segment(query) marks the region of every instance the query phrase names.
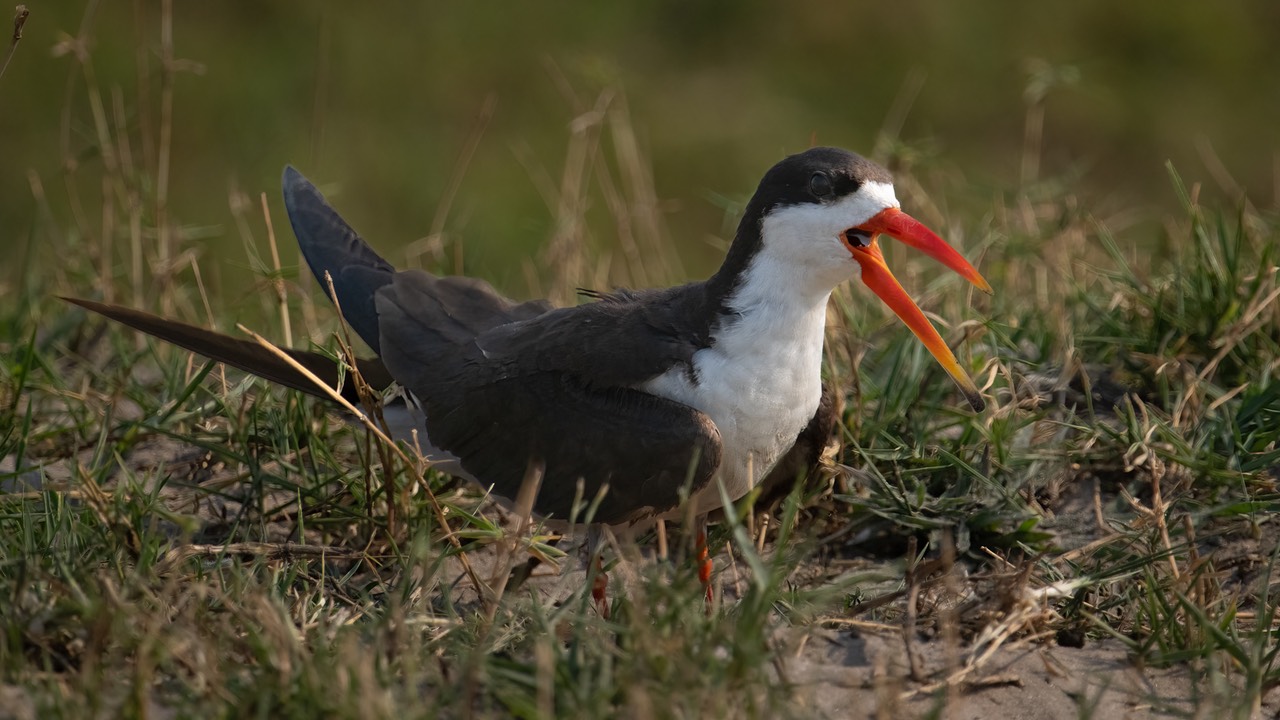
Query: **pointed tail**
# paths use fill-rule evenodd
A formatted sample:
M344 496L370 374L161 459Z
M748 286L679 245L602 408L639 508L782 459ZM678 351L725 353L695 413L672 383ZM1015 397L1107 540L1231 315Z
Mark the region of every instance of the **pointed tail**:
M221 333L161 317L130 308L71 297L60 297L66 301L183 348L287 387L320 397L329 398L313 382L297 369L254 341L238 339ZM316 352L285 349L288 355L332 388L339 382L339 366L333 359ZM394 382L380 359L357 359L356 364L362 377L376 391L381 391ZM342 388L342 395L355 404L359 403L354 384L346 381Z

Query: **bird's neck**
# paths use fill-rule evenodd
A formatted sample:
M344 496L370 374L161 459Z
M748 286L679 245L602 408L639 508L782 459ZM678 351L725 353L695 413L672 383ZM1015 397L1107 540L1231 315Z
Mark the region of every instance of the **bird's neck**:
M760 215L753 218L750 208L719 271L707 283L708 294L719 306L720 314L728 319L758 314L764 316L800 319L816 313L822 314L831 293L838 284L851 277L857 270L856 262L832 263L827 257L817 258L795 251L795 242L788 242L794 230Z
M748 338L748 342L774 343L789 347L813 361L820 350L825 328L825 311L828 299L834 288L834 283L816 280L798 268L792 267L770 255L767 248L762 248L742 271L735 286L721 301L721 322L714 334L719 341L727 334Z

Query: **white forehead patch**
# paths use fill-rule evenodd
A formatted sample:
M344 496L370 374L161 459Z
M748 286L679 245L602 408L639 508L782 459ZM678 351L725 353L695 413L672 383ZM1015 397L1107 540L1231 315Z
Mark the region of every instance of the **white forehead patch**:
M872 214L889 207L899 208L900 204L897 198L892 184L872 181L864 183L853 196L864 196L866 200L878 207Z
M825 241L830 240L838 244L838 238L845 231L863 224L885 209L900 207L892 184L880 182L865 182L854 192L831 203L806 203L781 207L774 210L765 217L762 226L764 245L797 247L825 245Z
M762 223L762 248L747 270L747 283L760 298L812 296L825 298L836 285L854 274L860 268L841 239L845 231L860 226L885 209L899 207L892 184L866 181L857 191L830 203L804 203L776 208L765 216Z

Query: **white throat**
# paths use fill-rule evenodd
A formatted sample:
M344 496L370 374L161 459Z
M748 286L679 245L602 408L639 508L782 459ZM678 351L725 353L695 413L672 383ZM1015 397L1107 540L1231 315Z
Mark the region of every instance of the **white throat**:
M860 267L841 238L845 230L861 226L886 208L899 206L891 185L870 181L846 197L826 203L807 203L775 208L761 220L761 243L725 304L726 312L712 332L712 346L694 353L692 374L680 366L639 386L642 390L695 407L708 415L721 432L722 462L714 481L694 499L696 512L704 512L722 505L718 482L723 484L729 497L736 500L751 490L793 446L798 436L815 414L821 399L821 371L827 300L836 286L856 273Z

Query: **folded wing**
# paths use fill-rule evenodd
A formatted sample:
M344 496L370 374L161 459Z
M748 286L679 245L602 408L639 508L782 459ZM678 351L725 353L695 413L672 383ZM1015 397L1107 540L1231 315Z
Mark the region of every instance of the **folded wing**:
M695 492L707 483L720 463L720 434L711 419L691 407L636 390L634 386L680 363L687 363L707 338L678 324L681 313L654 314L648 294L620 295L595 304L555 310L544 300L516 304L479 279L435 276L419 271L398 272L357 234L298 171L287 167L283 177L284 200L304 258L326 292L329 278L346 323L381 357L361 366L386 386L394 379L409 390L425 412L426 441L456 458L467 475L504 497L514 497L531 465L543 467L544 479L535 508L540 514L568 517L577 494L591 501L606 484L608 489L594 520L616 524L677 506L683 491ZM124 309L77 300L85 307L187 348L290 387L315 392L308 380L254 343ZM324 379L337 378L337 367L321 354L290 352ZM671 293L686 300L698 294Z

